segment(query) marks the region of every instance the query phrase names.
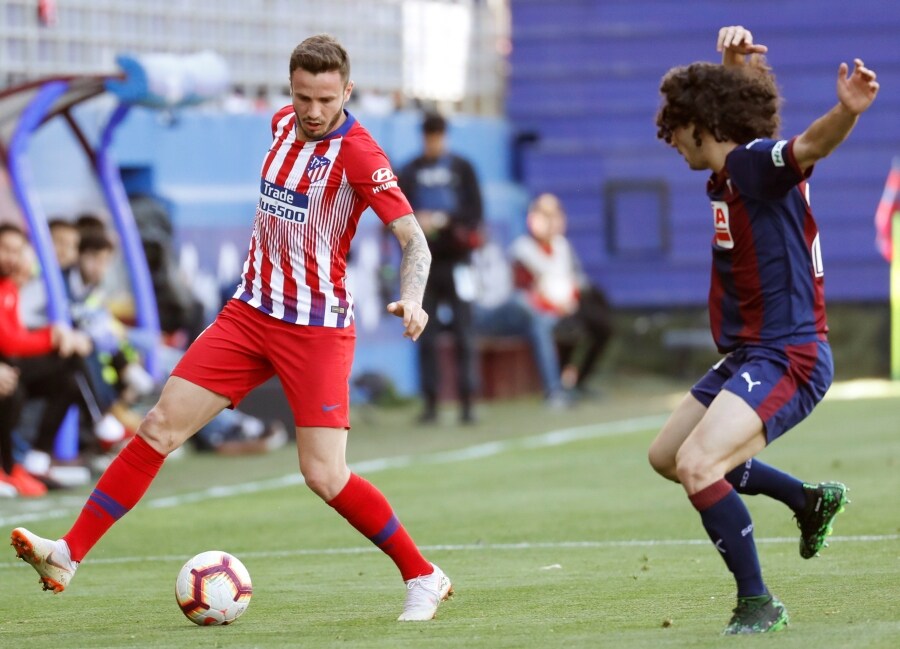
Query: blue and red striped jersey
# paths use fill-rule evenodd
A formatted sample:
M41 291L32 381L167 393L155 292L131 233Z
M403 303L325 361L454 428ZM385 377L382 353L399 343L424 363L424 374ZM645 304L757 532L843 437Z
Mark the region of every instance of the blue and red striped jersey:
M706 187L712 205L714 228L709 313L712 333L719 351L724 353L746 344L792 344L826 339L827 329L824 296L824 273L818 229L810 208L808 179L813 168L803 174L793 155L794 140L758 139L734 149L727 156L724 169L712 175Z

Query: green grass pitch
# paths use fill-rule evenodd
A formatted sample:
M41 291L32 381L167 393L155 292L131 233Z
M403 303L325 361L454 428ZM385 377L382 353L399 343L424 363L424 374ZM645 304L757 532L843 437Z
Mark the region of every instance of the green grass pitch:
M8 549L0 557L0 648L188 647L545 648L559 647L734 647L765 640L767 648L898 647L900 638L900 396L872 398L870 389L855 390L863 398L841 399L837 388L809 419L765 451L762 458L808 481L839 479L850 485L851 505L837 519L831 546L808 562L798 556L796 527L787 508L763 497L748 497L766 583L789 607L791 626L767 639L719 637L734 604L732 580L679 487L655 476L646 461L646 449L672 403L671 391L686 387L626 378L597 401L566 412L549 411L529 400L483 406L478 426L457 428L448 409L446 422L424 430L412 426L413 409L356 412L350 445L350 463L386 493L401 520L429 557L452 577L456 592L431 623L397 623L405 591L392 563L297 481L295 451L288 449L264 456L225 458L189 454L170 460L142 503L114 527L80 568L68 591L58 597L41 591L35 574ZM253 578L254 594L246 614L231 626L199 628L186 620L174 602L174 581L179 568L193 553L222 548L243 560ZM65 532L89 489L34 501L0 501L2 534L21 524L46 537Z

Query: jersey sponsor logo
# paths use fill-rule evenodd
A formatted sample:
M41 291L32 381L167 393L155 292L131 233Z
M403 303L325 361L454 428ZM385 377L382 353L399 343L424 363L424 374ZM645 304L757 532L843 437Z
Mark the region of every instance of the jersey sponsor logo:
M318 182L326 177L331 162L327 157L318 155L312 155L307 166L306 172L309 179L310 183Z
M776 142L771 151L771 155L773 162L776 167L785 167L785 161L784 156L782 152L787 143L786 139Z
M729 209L727 203L723 201L711 201L714 218L715 236L715 243L718 247L726 249L734 249L734 240L730 231L729 214Z
M386 183L394 178L394 172L389 168L379 168L372 174L372 178L373 182L380 183Z
M261 182L259 208L260 212L279 218L298 223L305 223L308 214L309 200L308 196L271 183L263 178Z
M375 187L372 189L373 195L393 188L398 187L398 182L394 180L391 180Z

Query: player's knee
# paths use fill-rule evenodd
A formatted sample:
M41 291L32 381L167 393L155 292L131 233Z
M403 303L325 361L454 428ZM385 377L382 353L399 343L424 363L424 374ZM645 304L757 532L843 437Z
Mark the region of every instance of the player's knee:
M670 452L659 445L653 444L648 451L648 460L651 466L657 473L666 478L672 480L676 480L675 467L675 462Z
M675 461L675 473L677 480L690 489L691 485L694 485L708 482L708 478L713 468L710 462L701 454L682 449L676 456Z
M301 471L306 485L311 490L327 502L336 497L346 482L346 478L341 471L324 463L308 462L310 463L301 463Z
M164 411L156 406L150 410L142 421L137 432L153 449L162 454L167 455L176 449L180 444Z

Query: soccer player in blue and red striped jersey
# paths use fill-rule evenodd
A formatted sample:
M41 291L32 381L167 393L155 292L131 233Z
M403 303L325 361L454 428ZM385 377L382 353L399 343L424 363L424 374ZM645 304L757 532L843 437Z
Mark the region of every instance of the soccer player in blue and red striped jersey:
M691 169L712 171L707 187L713 213L712 264L709 310L712 334L719 351L726 354L687 394L659 433L648 452L651 465L659 474L682 485L708 534L737 582L737 606L725 634L757 633L782 629L789 620L784 606L768 591L761 574L749 512L738 494L764 494L783 502L794 511L801 532L800 555L810 559L823 547L833 519L846 503L845 486L839 483L808 484L755 459L755 454L806 417L822 398L833 380L832 356L828 342L824 300L824 271L818 230L810 208L808 181L816 161L827 156L850 134L859 116L873 103L879 87L874 74L857 58L851 73L843 62L837 75L837 105L793 139L778 139L780 96L764 57L767 47L754 43L751 32L737 25L720 29L716 48L724 54L722 64L700 62L671 69L661 81L662 104L657 115L658 136L682 154Z
M20 527L11 532L17 554L37 569L46 590L64 591L79 563L109 528L140 501L166 457L224 408L236 406L249 391L277 374L293 411L301 471L308 487L393 560L406 584L406 599L400 621L430 620L452 589L446 574L424 558L383 495L374 485L349 470L345 456L349 425L349 379L355 344L353 300L346 286L347 253L361 214L370 206L398 240L403 251L400 272L400 299L387 305L388 311L402 319L405 337L418 340L429 318L421 306L431 259L426 239L385 155L366 129L344 108L353 88L347 51L329 35L306 38L292 53L289 66L292 103L276 113L272 121L273 138L262 164L259 196L248 254L238 288L215 322L195 340L167 381L159 401L142 422L135 437L106 470L71 529L57 542L42 538Z

